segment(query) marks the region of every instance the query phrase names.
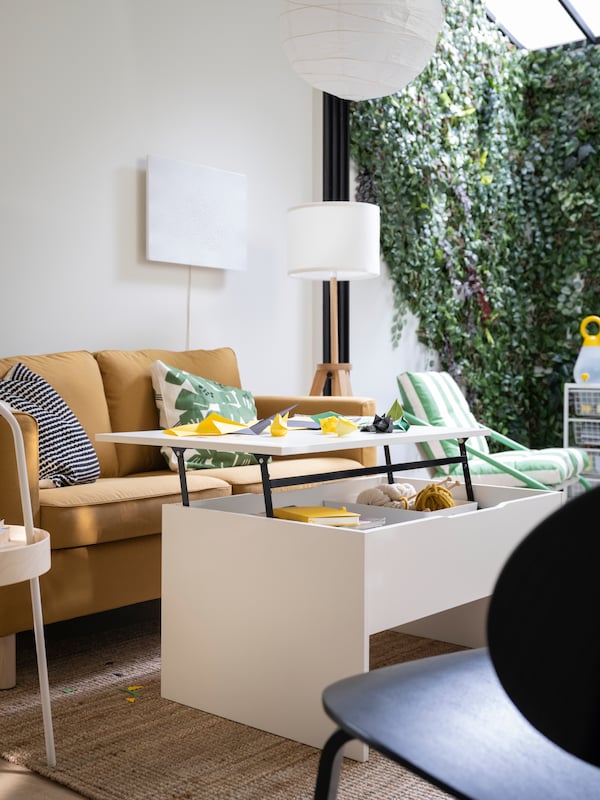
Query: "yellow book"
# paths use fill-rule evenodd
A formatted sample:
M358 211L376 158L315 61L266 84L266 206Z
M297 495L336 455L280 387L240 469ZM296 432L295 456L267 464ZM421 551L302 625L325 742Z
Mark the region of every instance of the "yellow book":
M349 511L345 507L313 506L284 506L286 507L275 508L273 512L274 516L279 518L315 524L319 524L339 526L353 526L359 524L361 514Z

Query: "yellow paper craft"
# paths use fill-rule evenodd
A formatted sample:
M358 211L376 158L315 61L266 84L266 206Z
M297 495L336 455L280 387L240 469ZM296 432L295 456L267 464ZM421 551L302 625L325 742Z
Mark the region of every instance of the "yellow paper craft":
M241 429L249 427L252 423L246 423L236 422L220 415L215 412L211 412L205 419L197 423L182 425L171 428L163 432L177 436L212 435L222 435L235 432Z
M175 436L189 436L198 435L198 423L191 423L187 424L178 426L168 429L164 429L164 433Z
M323 434L335 434L339 436L344 436L358 430L358 425L349 419L342 417L331 416L320 420L320 423Z
M332 434L336 432L337 417L331 416L319 420L321 428L323 434Z
M277 413L270 427L270 432L272 436L277 437L281 437L286 435L288 431L288 415L287 413L282 416L278 413Z
M347 435L357 430L358 430L358 425L349 419L342 417L337 418L336 432L338 436L342 436Z
M248 423L237 422L226 418L212 411L204 420L198 423L198 430L203 435L220 435L234 432L239 429L246 428L253 424L256 420L252 422Z

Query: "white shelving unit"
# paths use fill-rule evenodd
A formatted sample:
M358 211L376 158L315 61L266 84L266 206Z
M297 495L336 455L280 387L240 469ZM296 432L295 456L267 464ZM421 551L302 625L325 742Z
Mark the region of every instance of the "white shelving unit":
M592 484L600 483L600 384L584 384L568 383L564 385L563 424L563 447L574 446L585 449L590 457L592 465L592 471L585 474ZM570 496L584 490L580 484L573 484L568 490Z

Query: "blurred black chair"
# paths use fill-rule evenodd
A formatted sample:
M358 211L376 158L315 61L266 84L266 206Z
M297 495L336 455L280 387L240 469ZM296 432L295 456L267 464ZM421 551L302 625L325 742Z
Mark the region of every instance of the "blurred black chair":
M568 501L542 522L517 546L501 570L490 603L487 621L488 646L386 667L338 681L323 690L324 709L338 726L322 750L315 789L314 800L335 800L345 743L356 738L453 796L467 800L591 800L600 796L600 640L594 618L600 609L600 486Z

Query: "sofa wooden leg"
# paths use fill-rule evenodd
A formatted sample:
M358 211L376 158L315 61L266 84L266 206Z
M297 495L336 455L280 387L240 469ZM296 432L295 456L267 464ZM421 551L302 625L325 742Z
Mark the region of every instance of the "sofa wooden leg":
M16 634L10 634L0 638L0 689L6 689L13 688L16 684Z

